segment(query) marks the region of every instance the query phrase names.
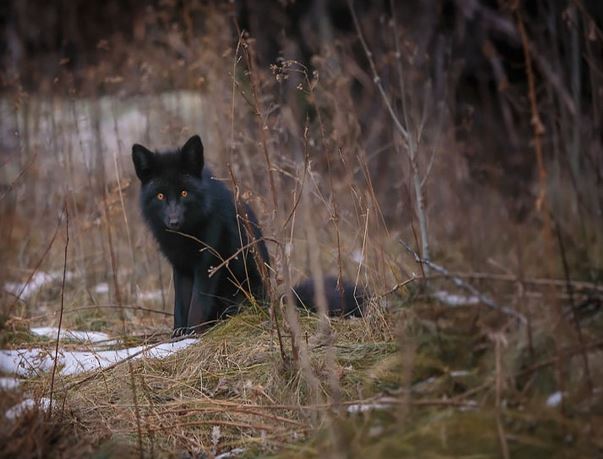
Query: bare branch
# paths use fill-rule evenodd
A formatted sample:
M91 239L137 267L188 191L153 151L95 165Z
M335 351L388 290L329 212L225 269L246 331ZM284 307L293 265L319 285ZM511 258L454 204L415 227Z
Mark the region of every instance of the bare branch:
M451 280L454 284L476 296L482 303L491 308L518 319L524 324L528 323L526 317L521 313L509 307L499 305L493 300L480 292L474 287L459 277L452 274L445 268L426 259L421 258L410 246L403 241L399 240L400 244L405 248L408 253L412 255L417 263L426 265L435 271L443 275L447 278Z
M358 37L363 48L371 69L373 76L373 81L377 87L379 92L396 127L408 145L410 139L407 128L402 125L382 84L381 79L377 71L371 52L363 35L354 9L352 0L348 0L348 6L351 13Z

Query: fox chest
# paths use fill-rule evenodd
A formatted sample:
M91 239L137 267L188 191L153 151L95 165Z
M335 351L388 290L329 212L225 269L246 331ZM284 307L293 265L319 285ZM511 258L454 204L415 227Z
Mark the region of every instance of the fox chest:
M170 234L157 237L159 245L161 251L175 268L185 271L193 271L202 265L207 266L216 265L229 256L231 251L229 245L220 237L211 241L206 241L201 237L193 237L177 234Z

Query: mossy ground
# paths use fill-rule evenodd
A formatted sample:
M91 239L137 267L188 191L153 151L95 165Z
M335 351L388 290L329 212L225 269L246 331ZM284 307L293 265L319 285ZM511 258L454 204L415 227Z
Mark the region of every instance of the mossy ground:
M250 310L222 322L205 333L194 346L163 360L145 359L122 364L97 374L58 378L55 384L56 407L52 417L31 414L14 424L3 423L2 442L7 455L23 456L33 452L24 438L36 434L46 457L60 457L65 455L107 457L138 456L140 445L146 457L195 457L244 448L243 457L405 457L501 457L501 428L511 457L591 457L603 448L598 422L603 406L600 393L587 394L582 384L570 385L562 406L548 407L545 400L556 386L553 364L529 369L554 353L542 346L533 362L523 352L505 350L502 369L496 372L494 340L480 325L486 315L479 307L450 309L432 303L416 302L384 309L372 308L364 319L332 319L331 325L333 340L326 340L318 331L318 318L309 315L301 317L301 337L307 347L312 374L319 386L312 385L308 375L291 357L291 332L280 322L286 360L282 356L274 324L266 313ZM20 328L9 330L5 327L2 338L16 345L52 345L50 340L33 338ZM22 393L48 395L50 375L41 375L26 382ZM128 344L157 341L158 337L130 338ZM500 408L496 402L496 378L502 379ZM98 314L69 318L74 325L90 317L98 321ZM579 359L568 357L568 368L580 371ZM12 394L3 401L2 409L17 401L19 394ZM521 331L507 336L520 341ZM547 340L540 335L538 341L545 347ZM27 444L21 451L13 446Z

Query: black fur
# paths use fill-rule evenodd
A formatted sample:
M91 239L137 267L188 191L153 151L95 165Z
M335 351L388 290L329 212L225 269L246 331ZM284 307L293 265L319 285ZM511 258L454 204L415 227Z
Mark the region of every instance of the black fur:
M260 269L270 261L258 222L251 208L245 204L237 211L233 195L223 183L213 178L209 169L204 166L203 146L199 136L192 136L180 150L155 153L136 143L131 150L136 173L141 182L140 203L143 215L162 252L172 264L175 294L174 317L175 334L199 330L233 310L251 294L259 303L266 299L266 291ZM366 299L366 293L346 282L338 289L336 278L326 277L324 281L330 315L360 315ZM313 310L315 290L312 281L305 281L294 288L299 306ZM210 269L223 265L211 275ZM261 260L260 267L255 260Z
M356 287L352 284L343 280L338 288L337 283L337 278L328 275L324 280L325 295L329 310L329 315L334 316L361 316L363 309L368 297L365 291L359 286ZM315 303L315 286L313 280L308 280L299 284L294 287L294 297L298 307L316 311Z
M210 170L204 166L203 147L199 136L192 136L180 150L161 153L154 153L139 145L133 145L132 154L137 175L141 181L140 203L143 215L161 250L172 265L175 291L174 328L176 332L198 331L201 327L218 319L230 308L239 305L251 293L259 302L265 298L265 287L253 252L257 250L262 263L269 263L269 256L256 218L250 207L244 204L237 214L232 194L223 183L213 178ZM258 241L248 249L243 249L231 260L210 276L208 271L234 255L242 247L246 247L252 238Z

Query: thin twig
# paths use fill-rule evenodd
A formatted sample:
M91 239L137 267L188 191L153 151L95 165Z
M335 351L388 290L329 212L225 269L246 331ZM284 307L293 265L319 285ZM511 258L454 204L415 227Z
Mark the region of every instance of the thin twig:
M590 343L585 343L584 346L578 345L568 348L558 350L559 355L537 363L527 368L522 370L515 374L515 378L527 376L536 371L553 365L557 363L560 356L565 360L583 352L584 350L601 349L603 348L603 339Z
M10 306L9 310L12 310L21 298L21 296L35 275L38 271L42 263L48 254L53 245L58 233L62 218L62 214L58 220L54 233L50 241L42 255L35 266L34 269L30 275L27 280L23 285L20 291L15 295L16 297L15 301Z
M515 16L517 27L522 43L528 83L528 91L531 113L531 123L533 134L533 144L537 161L539 180L539 192L536 204L537 211L545 208L547 196L546 187L547 175L544 162L541 139L545 131L538 109L538 105L536 93L536 85L534 72L533 70L529 42L521 14L518 0L512 7ZM550 229L547 215L545 213L545 232L549 234Z
M289 424L300 427L304 427L301 422L291 419L276 415L271 412L275 410L270 405L261 407L267 409L270 413L265 413L261 411L256 407L248 406L244 404L231 403L229 404L217 404L213 406L209 406L200 408L189 408L184 411L183 408L175 408L159 411L156 413L159 415L164 416L168 414L175 414L181 417L194 415L198 413L230 413L235 412L243 414L250 414L255 416L262 417Z
M413 186L415 193L416 208L421 238L421 254L424 259L430 259L430 254L428 232L428 223L425 208L425 201L422 182L419 171L419 165L417 160L418 146L420 142L420 136L411 136L409 132L409 120L405 94L404 77L401 61L401 55L393 1L390 1L396 50L396 63L399 76L400 94L402 109L402 114L405 126L403 126L393 107L391 102L383 87L373 59L372 54L364 37L353 6L353 0L348 0L348 6L352 16L358 37L361 43L373 74L373 80L381 95L391 117L404 142L412 173Z
M504 282L510 282L514 283L518 282L517 276L510 274L501 274L482 272L451 272L450 274L456 277L468 279L497 281ZM549 278L529 278L520 280L523 284L549 286L564 288L568 286L568 280ZM603 286L595 283L570 279L569 282L573 289L579 289L590 290L599 292L603 292ZM436 274L428 275L428 279L434 279L445 276Z
M173 313L155 309L134 305L94 305L90 306L85 306L67 310L65 313L73 313L84 310L99 309L127 309L151 313L168 316L173 316Z
M451 274L448 270L441 266L436 264L429 260L422 259L410 246L403 241L399 240L400 244L414 257L417 263L427 265L435 271L441 273L445 277L451 280L454 284L476 296L484 304L493 309L498 310L508 315L519 319L524 324L528 323L525 316L519 312L509 307L499 305L490 298L478 291L477 289L460 278Z
M63 318L64 306L64 293L66 277L67 262L69 239L69 214L67 204L65 201L64 208L64 212L66 219L66 240L64 250L64 258L61 293L59 321L57 329L57 335L55 349L55 356L53 364L49 400L48 418L51 416L53 399L54 387L57 365L61 330Z
M359 39L363 48L371 69L373 76L373 80L394 123L397 129L406 143L408 144L410 137L407 129L401 123L382 84L382 80L378 73L370 50L362 32L360 26L353 4L352 0L347 1L357 33Z
M107 200L107 194L105 189L103 189L103 205L104 217L108 240L111 267L114 289L114 293L117 304L121 307L122 303L117 276L117 263L113 243L110 221L110 215ZM130 361L128 359L128 373L130 377L130 384L135 407L138 447L140 458L143 459L144 455L142 435L141 417L138 402L137 391L134 371ZM124 337L127 334L125 313L123 309L120 309L120 316L122 324L122 330Z
M0 197L0 202L15 188L31 166L35 163L37 158L37 154L34 154L30 160L27 163L21 170L17 176L5 189L4 193Z
M559 225L553 215L552 218L554 225L553 227L557 237L564 274L566 278L567 288L570 304L572 317L577 334L579 344L582 349L582 357L587 387L591 395L593 392L593 384L588 356L584 344L584 338L582 328L577 314L573 289L570 280L569 264L567 260L566 252L564 243Z
M396 284L391 288L385 292L377 296L378 299L389 295L395 292L401 288L414 281L418 278L413 273L412 277L402 282Z
M162 431L168 429L172 430L178 428L192 427L209 425L210 426L220 425L242 429L249 429L260 430L270 432L275 431L274 427L264 424L251 424L239 422L216 419L208 419L206 420L198 420L186 422L169 424L170 425L153 427L149 428L149 432L153 432Z
M502 416L502 401L501 401L503 385L502 353L501 348L506 341L504 335L501 333L496 333L490 338L494 341L495 347L495 365L496 369L495 400L497 431L501 449L501 456L505 459L510 459L509 448L506 438Z
M278 204L276 188L274 177L274 173L269 152L268 145L266 120L261 110L259 89L260 83L257 77L257 73L255 70L253 50L248 41L243 41L243 48L249 73L249 80L253 96L254 108L261 140L262 150L266 164L274 209L273 217L275 217L278 208Z

